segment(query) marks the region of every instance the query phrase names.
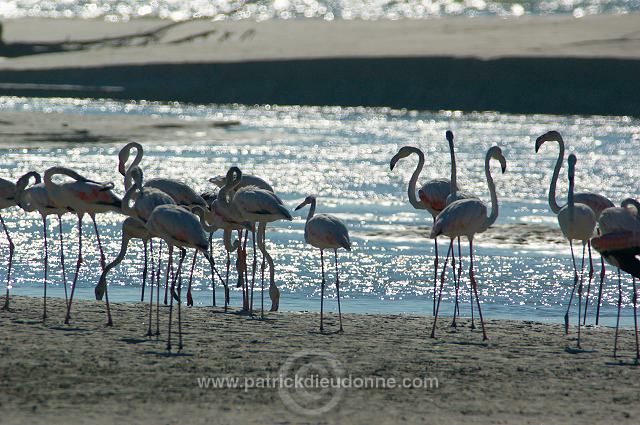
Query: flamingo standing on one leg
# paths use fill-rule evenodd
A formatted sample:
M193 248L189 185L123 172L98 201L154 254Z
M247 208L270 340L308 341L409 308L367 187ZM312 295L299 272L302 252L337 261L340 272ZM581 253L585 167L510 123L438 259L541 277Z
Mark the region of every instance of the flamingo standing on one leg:
M627 198L621 203L621 207L608 208L603 211L598 221L598 224L602 235L615 234L623 232L640 233L640 204L635 199ZM617 338L621 311L622 297L622 290L620 278L620 268L616 260L615 256L604 258L611 264L618 267L618 306L614 347L614 357L616 357L617 351ZM635 280L635 276L632 276L634 292L633 296L634 310L634 321L637 341L637 294ZM631 212L630 206L634 207L635 211Z
M469 277L476 299L483 335L483 340L487 339L482 313L477 291L477 284L475 278L473 266L473 239L475 234L484 232L496 221L499 212L498 200L490 168L490 159L499 161L503 174L506 169L506 161L499 147L495 146L488 150L485 159L485 173L491 197L491 214L487 216L487 205L478 199L462 199L451 203L437 216L430 237L434 238L440 235L448 236L452 240L457 237L466 236L469 241L470 260ZM434 339L440 301L442 297L443 282L441 282L435 316L431 335Z
M563 139L559 132L555 131L549 131L536 139L535 148L536 154L542 145L548 141L556 141L559 145L559 152L550 185L548 198L550 209L557 215L561 209L556 200L556 188L557 182L564 157L565 147ZM574 203L587 205L594 213L597 220L604 209L614 207L613 202L601 195L590 192L579 192L574 194ZM605 266L604 259L601 258L601 268L596 317L596 324L598 326L603 286L606 271ZM593 275L593 263L591 255L591 243L587 242L588 255L589 261L589 277L585 309L585 321L591 282Z
M416 186L418 178L424 166L425 160L424 154L420 149L409 146L404 146L393 157L390 162L390 169L393 170L400 159L405 158L412 154L418 155L418 164L410 179L408 187L408 196L410 204L416 209L422 210L426 209L431 214L434 221L436 217L446 206L446 200L450 193L451 183L449 179L438 179L430 180L421 187L420 192L421 200L416 199ZM437 237L434 240L435 253L434 266L434 276L433 280L434 284L433 313L435 316L436 306L436 289L438 269L438 248Z
M271 192L275 194L273 187L263 179L257 176L243 173L239 180L235 182L234 190L236 190L248 186L254 186ZM255 275L257 264L256 250L255 223L252 232L253 258L252 266L251 291L251 298L249 302L249 310L252 311L253 307L253 291L255 279ZM227 175L220 175L210 178L209 181L218 187L221 188L225 186L229 177L227 172ZM268 254L262 256L262 264L261 268L264 272L265 264L265 260L269 259L271 265L271 258ZM248 239L248 234L249 230L246 230L244 237L244 242L245 246ZM246 250L243 250L243 256L246 256ZM260 251L264 254L263 250Z
M219 198L228 204L232 204L240 213L244 220L254 223L260 223L258 231L258 244L259 248L269 264L270 274L270 281L269 292L272 303L270 311L278 311L279 305L279 291L275 283L275 272L273 262L266 249L265 242L266 224L278 220L292 220L291 214L277 195L270 191L253 186L246 186L236 190L228 191L226 184L221 190ZM242 173L238 167L231 167L230 171L235 175L235 182L241 181ZM224 190L224 197L222 193Z
M186 248L193 248L200 252L209 262L213 270L216 270L212 259L208 252L208 239L198 217L180 206L168 204L169 205L161 205L154 209L146 224L146 228L152 236L163 239L169 247L169 262L167 266L167 274L169 269L174 247L178 247L181 253L178 268L172 282L169 321L169 331L167 343L167 350L171 350L171 323L175 284L178 280L177 297L178 305L179 351L183 348L182 340L181 311L181 269L186 253Z
M324 266L324 249L334 249L336 273L336 288L338 303L339 319L340 327L339 331L343 332L340 304L339 279L337 255L337 248L343 248L351 252L351 244L347 227L343 221L332 215L326 214L319 214L315 215L316 205L316 196L308 196L302 203L295 208L296 211L310 204L310 209L306 219L305 230L305 241L311 245L320 249L321 257L321 268L322 272L321 293L320 326L320 331L323 332L323 302L325 285Z
M0 178L0 210L2 210L17 205L15 194L16 194L16 184L8 180ZM14 251L15 247L1 214L0 215L0 222L1 223L9 244L9 256L7 273L6 294L5 302L1 310L9 310L9 299L11 284L11 275Z
M65 293L65 299L67 298L66 275L64 261L64 253L62 227L62 215L69 211L65 208L58 208L54 206L54 202L50 198L48 192L45 186L42 182L40 174L36 172L29 172L20 177L16 184L16 193L15 197L18 204L24 211L29 212L37 211L40 215L43 223L44 247L44 279L43 312L43 321L47 316L47 288L48 266L47 221L47 215L57 215L60 227L61 260L63 275L63 282ZM35 181L34 185L28 188L27 187L32 177Z
M112 191L114 183L100 183L87 179L71 169L60 167L52 167L44 172L44 182L47 192L55 207L63 209L71 209L78 215L78 256L75 273L67 306L65 324L69 324L73 297L81 265L83 261L82 254L82 218L87 213L92 219L100 252L100 262L103 270L105 266L104 253L102 247L95 217L97 213L112 211L120 212L121 206L121 200ZM57 175L65 175L75 180L59 184L53 182L53 177ZM107 307L107 325L111 327L112 323L108 301L108 295L105 289L105 296Z
M571 154L568 158L568 171L569 185L568 200L567 204L559 210L557 218L562 232L569 241L574 269L574 283L565 317L565 332L568 333L569 319L569 311L571 306L576 284L578 284L578 289L579 304L578 333L577 347L580 348L580 322L582 291L584 271L584 261L585 247L589 242L594 232L597 223L595 214L591 208L584 204L575 203L574 186L575 166L577 159L575 155ZM573 240L581 240L583 245L582 256L582 269L579 281L578 283L578 275L572 243Z

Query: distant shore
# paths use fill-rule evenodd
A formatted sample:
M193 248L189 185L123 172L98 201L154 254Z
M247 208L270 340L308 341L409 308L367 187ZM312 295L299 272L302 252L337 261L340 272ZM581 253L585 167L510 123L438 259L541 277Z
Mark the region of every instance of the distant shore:
M640 116L640 85L636 84L640 69L640 14L591 16L578 19L563 16L502 19L497 17L386 21L325 21L309 20L253 22L211 22L202 20L185 23L145 36L168 22L142 19L114 25L103 21L26 19L4 22L4 44L0 49L0 91L1 95L96 97L208 103L285 104L376 106L416 109L493 110L518 113L587 114Z
M632 330L621 330L621 359L612 359L613 328L583 328L584 352L574 350L576 331L565 337L562 326L529 322L488 320L487 329L490 340L483 343L480 329L470 330L470 320L461 318L457 329L450 328L450 317L440 318L436 340L428 337L433 318L398 315L344 315L345 334L337 334L337 315L329 314L326 321L327 334L318 333L318 313L269 313L266 321L212 308L182 308L185 349L179 354L166 354L168 307L160 306L160 338L146 336L148 305L112 303L114 327L105 328L104 303L76 300L71 325L63 325L64 299L48 299L49 319L42 324L42 298L12 297L11 312L0 311L0 422L4 424L113 423L277 423L376 424L380 423L565 424L578 420L583 424L635 424L640 413L638 367L633 365L634 347ZM437 378L437 388L350 388L338 395L336 404L320 416L310 416L273 388L202 388L197 380L208 377L237 377L250 382L300 367L300 374L308 363L294 363L304 355L321 366L337 364L343 376L390 378ZM319 407L322 399L317 399L310 407ZM177 346L177 332L172 339Z

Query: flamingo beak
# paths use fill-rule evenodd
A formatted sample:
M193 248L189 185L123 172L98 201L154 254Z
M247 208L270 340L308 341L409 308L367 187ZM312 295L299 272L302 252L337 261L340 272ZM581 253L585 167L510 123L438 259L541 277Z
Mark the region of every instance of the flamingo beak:
M295 208L294 211L297 211L304 207L306 204L306 200L304 201Z
M539 150L542 145L545 141L543 137L545 136L541 136L536 139L535 147L535 151L537 154Z
M390 164L390 170L393 170L396 164L400 158L399 159L398 155L396 155L391 159Z
M126 173L125 166L123 162L119 162L118 170L121 175L126 175Z

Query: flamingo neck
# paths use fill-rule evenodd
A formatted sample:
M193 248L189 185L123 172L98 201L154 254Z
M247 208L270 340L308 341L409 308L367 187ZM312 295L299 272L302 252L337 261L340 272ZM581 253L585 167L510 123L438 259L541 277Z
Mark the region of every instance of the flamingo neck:
M410 179L408 189L408 196L410 204L416 209L426 209L422 202L417 199L416 194L416 187L418 178L424 166L425 160L424 154L420 149L416 148L411 148L411 151L418 155L418 162L417 166Z
M450 184L450 193L454 199L456 199L457 191L457 170L453 140L449 140L449 145L451 161Z
M549 205L552 211L556 214L560 211L561 208L558 204L556 200L556 189L557 183L562 165L564 157L565 149L564 143L562 138L559 138L558 142L559 146L559 152L552 177L549 189L548 199Z
M499 212L499 208L497 196L494 182L491 173L490 167L490 163L491 157L487 155L485 159L485 173L490 193L491 199L491 213L485 221L483 228L486 229L496 222Z
M121 207L122 213L128 216L133 217L137 217L134 209L130 205L130 201L132 200L133 196L136 192L137 188L136 186L131 186L126 192L121 202Z
M199 218L201 225L204 229L206 231L210 233L214 232L219 228L210 224L210 221L213 221L213 219L209 220L207 218L207 211L200 206L195 206L192 210L193 214L195 214ZM211 215L211 212L208 213Z
M567 207L569 212L569 216L570 222L574 220L575 213L574 190L574 178L572 170L570 170L569 185L568 198L567 203Z
M133 184L132 180L131 171L134 166L137 166L141 163L144 153L142 145L136 142L131 142L126 148L125 164L129 157L132 149L136 148L136 155L133 162L126 169L124 183L126 191Z
M312 219L315 213L316 207L316 200L314 197L311 202L309 211L306 219L307 223Z
M35 210L35 206L31 204L24 204L24 192L32 177L36 178L35 179L35 184L41 183L41 176L37 172L33 171L26 174L19 179L16 185L16 192L15 196L17 203L21 208L27 212L32 212Z

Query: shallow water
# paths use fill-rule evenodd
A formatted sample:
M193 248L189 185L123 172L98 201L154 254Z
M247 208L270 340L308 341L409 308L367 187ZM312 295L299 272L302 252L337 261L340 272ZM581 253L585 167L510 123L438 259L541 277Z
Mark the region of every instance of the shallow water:
M269 181L291 210L310 192L319 195L318 211L336 214L348 223L354 247L351 253L339 251L342 310L356 312L431 314L433 241L405 235L414 227L431 225L431 216L413 209L407 202L407 182L417 163L413 156L399 162L394 172L389 170L389 160L403 144L419 146L428 156L419 183L435 177L449 177L449 155L444 133L447 128L455 131L460 186L489 202L484 173L484 153L493 143L501 146L508 162L506 174L499 174L499 167L492 167L500 203L499 225L516 223L556 225L555 217L547 210L546 193L558 150L554 143L546 143L537 156L534 152L534 138L553 127L564 133L568 151L578 154L576 184L579 189L597 191L617 202L628 196L638 195L638 171L632 153L640 151L640 121L624 117L575 117L511 115L497 113L421 112L365 108L189 105L58 99L0 98L0 111L38 111L93 115L137 114L181 117L184 121L206 119L240 120L241 125L222 130L219 137L213 138L170 128L161 142L153 133L139 141L145 146L144 177L165 176L184 180L200 191L210 188L206 178L223 173L232 163ZM505 240L489 239L475 244L475 267L484 315L488 318L509 318L561 322L573 280L567 244L514 244L508 234ZM276 262L276 282L281 290L281 310L319 310L320 285L319 252L303 243L304 209L291 222L269 225L268 246ZM46 143L23 149L2 149L1 176L14 180L30 169L42 171L53 165L67 165L96 180L114 180L122 195L121 176L116 172L119 143L100 142L88 144ZM2 212L17 248L14 263L14 293L41 296L43 275L41 221L14 208ZM139 298L143 245L134 241L125 261L109 275L112 300L134 301ZM85 221L85 262L79 278L78 295L90 298L99 273L91 222ZM119 251L122 216L106 213L98 218L108 261ZM63 296L60 272L57 220L50 219L50 295ZM609 267L603 298L603 323L614 324L617 296L613 268ZM198 263L194 285L196 305L209 305L211 293L205 265ZM71 215L64 218L68 272L75 264L76 220ZM465 248L461 314L469 315L468 254ZM631 280L623 276L624 325L631 325ZM335 309L334 274L333 263L327 264L328 308ZM453 285L446 284L442 314L452 314ZM215 261L223 274L225 257L218 241ZM558 197L560 204L566 195L566 178L561 174ZM232 304L239 305L239 292L234 290ZM591 305L588 323L592 323L596 305ZM0 236L0 249L7 250L5 238ZM599 272L599 258L596 254L596 280ZM446 250L441 239L440 253Z
M112 22L142 17L157 17L165 19L180 20L209 15L218 19L250 19L255 20L312 18L329 20L338 19L420 19L444 16L515 16L530 15L571 14L576 17L607 13L620 14L640 11L640 0L440 0L402 0L398 1L382 0L267 0L240 2L225 0L77 0L56 1L52 0L12 0L0 2L0 18L40 17L55 18L102 18Z

